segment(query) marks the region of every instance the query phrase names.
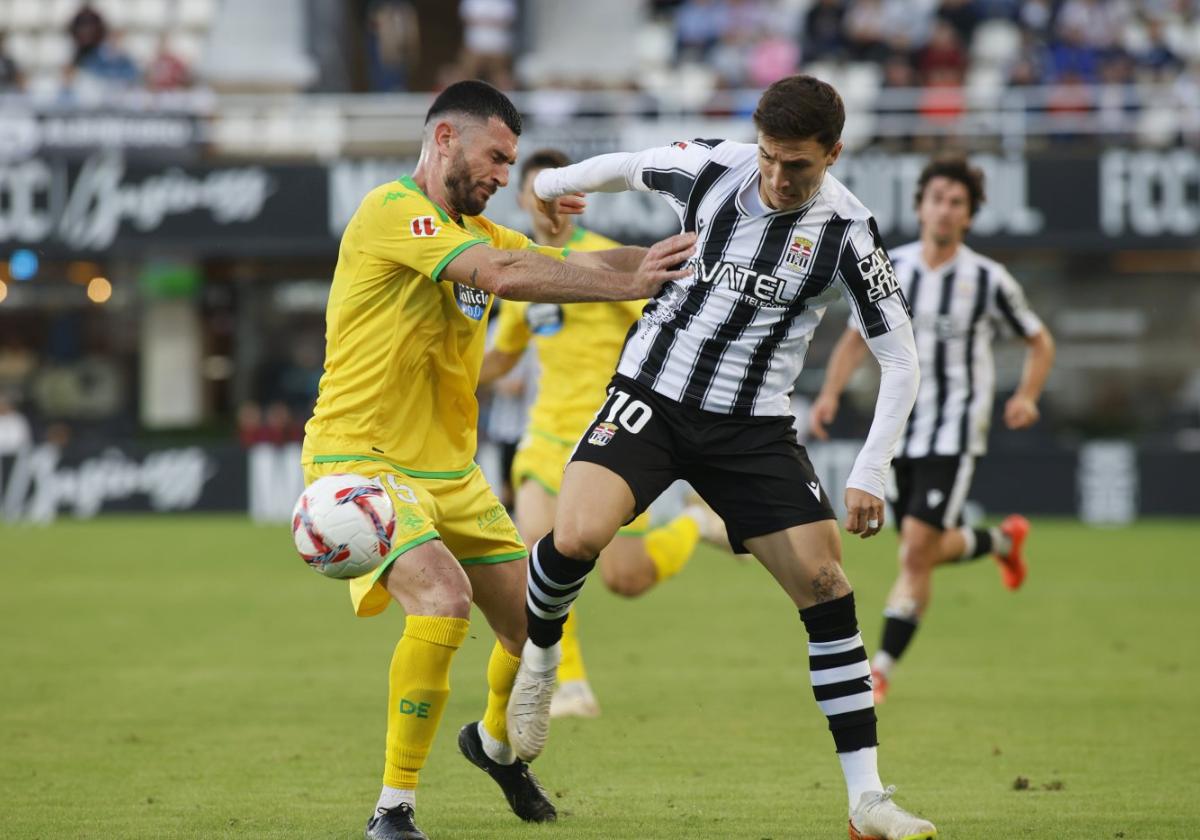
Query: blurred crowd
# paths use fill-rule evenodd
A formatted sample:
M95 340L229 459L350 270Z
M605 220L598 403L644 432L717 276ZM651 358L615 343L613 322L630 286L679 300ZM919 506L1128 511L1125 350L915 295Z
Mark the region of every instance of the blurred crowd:
M724 85L759 87L806 64L818 62L864 62L879 66L885 87L917 87L965 84L975 64L1000 62L1005 85L1033 85L1078 81L1088 84L1170 80L1200 61L1200 3L1195 0L1153 0L1135 3L1128 0L812 0L800 3L775 0L681 0L655 3L658 13L673 20L678 61L700 63L716 68Z
M135 88L162 91L186 89L195 83L191 62L198 50L199 36L193 29L184 34L171 20L139 22L139 28L127 32L114 26L99 5L82 1L65 8L61 2L51 9L51 0L35 0L34 9L51 10L49 14L22 20L21 9L31 0L21 0L4 8L9 18L0 21L0 92L30 91L45 94L85 94ZM65 9L69 16L61 20L60 10ZM164 0L161 9L170 8Z

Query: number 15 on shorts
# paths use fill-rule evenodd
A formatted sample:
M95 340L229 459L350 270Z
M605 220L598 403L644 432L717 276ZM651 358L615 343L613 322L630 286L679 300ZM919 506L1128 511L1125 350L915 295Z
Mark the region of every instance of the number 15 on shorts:
M593 426L587 439L588 444L605 447L612 439L620 427L633 434L640 432L652 418L652 409L644 402L631 398L631 394L619 389L612 389L606 402L597 416L604 418Z

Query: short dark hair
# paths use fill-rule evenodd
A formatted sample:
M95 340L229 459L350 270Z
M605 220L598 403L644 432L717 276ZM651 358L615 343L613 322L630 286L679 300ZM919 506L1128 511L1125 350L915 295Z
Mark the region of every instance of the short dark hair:
M765 136L778 140L808 139L813 138L827 149L831 149L840 139L845 120L845 108L841 97L831 85L810 75L794 75L775 81L761 96L753 116L756 127Z
M970 206L970 214L972 218L985 200L985 176L981 169L971 165L963 153L945 153L936 156L929 161L920 173L914 197L914 206L919 206L923 198L924 192L929 182L936 177L943 177L961 183L967 189Z
M519 185L523 186L528 175L537 170L563 167L571 164L571 160L565 153L557 149L549 148L543 148L535 151L524 159L520 167Z
M479 80L466 80L452 84L440 93L429 108L425 121L425 126L441 115L451 113L462 113L485 121L493 117L500 119L518 137L522 130L522 118L512 102L505 94L486 82Z

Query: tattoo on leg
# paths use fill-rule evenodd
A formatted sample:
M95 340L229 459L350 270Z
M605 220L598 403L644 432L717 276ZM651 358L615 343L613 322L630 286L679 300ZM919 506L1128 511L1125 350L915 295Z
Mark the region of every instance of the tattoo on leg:
M844 596L850 592L849 584L839 566L835 564L830 564L821 567L812 580L812 593L814 600L818 603L823 603Z

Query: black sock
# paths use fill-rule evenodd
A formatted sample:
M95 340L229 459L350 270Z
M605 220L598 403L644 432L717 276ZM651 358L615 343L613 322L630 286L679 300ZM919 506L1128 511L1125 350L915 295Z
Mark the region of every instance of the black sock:
M527 586L526 608L529 638L539 647L548 648L561 639L563 624L588 575L596 565L596 560L580 561L564 556L554 545L554 534L552 530L536 544L530 558Z
M895 616L885 612L885 620L883 628L880 649L891 656L893 660L899 660L910 643L918 627L918 619Z
M853 593L799 611L809 637L809 666L814 695L822 711L826 714L837 752L842 753L877 746L877 721L874 709L869 662L858 630ZM828 682L824 672L840 669L836 681Z
M975 540L975 550L971 555L972 559L982 557L993 553L993 541L990 529L980 528L973 529Z

